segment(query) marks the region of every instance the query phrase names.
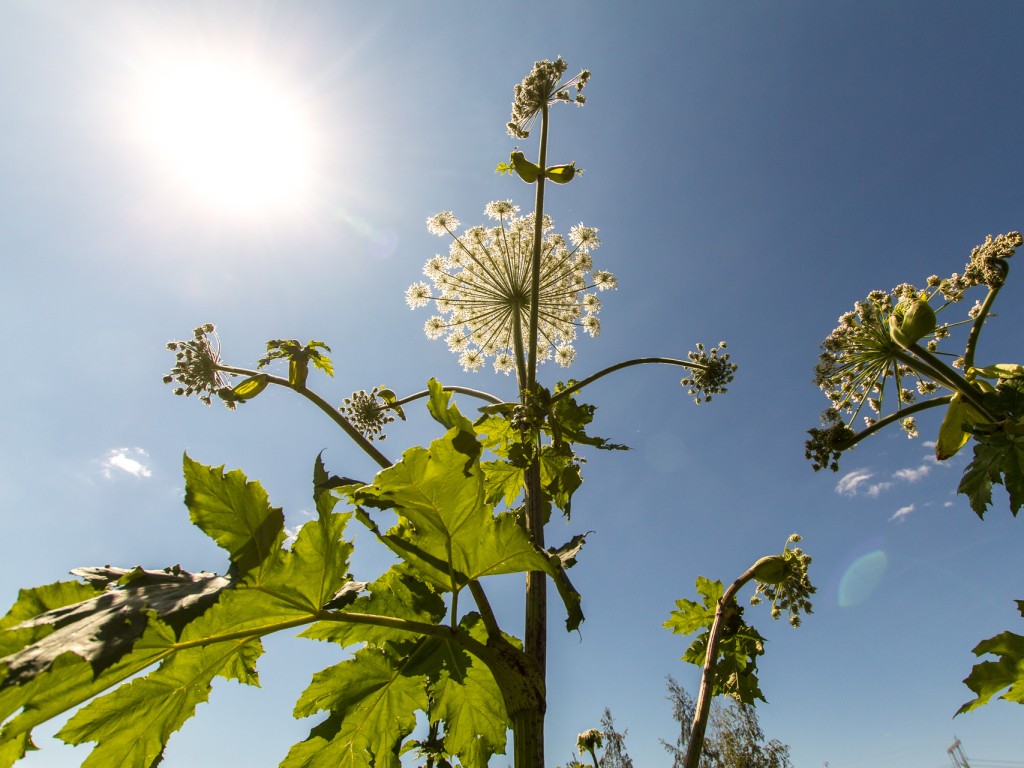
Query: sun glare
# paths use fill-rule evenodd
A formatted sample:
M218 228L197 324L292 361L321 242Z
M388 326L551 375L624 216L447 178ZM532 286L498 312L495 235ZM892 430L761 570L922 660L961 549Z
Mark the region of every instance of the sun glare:
M299 206L309 191L312 173L312 135L299 99L278 80L254 66L202 58L181 60L147 76L144 87L143 130L156 156L190 200L219 213L262 215Z

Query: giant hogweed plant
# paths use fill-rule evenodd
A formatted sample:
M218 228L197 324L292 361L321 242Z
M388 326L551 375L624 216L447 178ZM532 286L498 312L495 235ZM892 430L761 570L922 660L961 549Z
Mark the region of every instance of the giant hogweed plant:
M810 430L805 452L816 470L827 467L836 472L841 455L884 427L898 424L911 438L919 436L916 415L931 408L943 409L943 417L935 439L936 460L948 460L971 442L974 451L956 490L966 496L972 509L981 519L992 504L994 485L1003 485L1014 517L1024 503L1024 366L1019 362L978 361L978 351L983 332L992 318L996 300L1007 283L1011 259L1024 240L1018 231L988 238L974 249L963 271L946 278L931 275L922 287L902 283L891 291L874 291L839 318L839 324L823 342L815 379L831 403L821 415L821 425ZM964 681L977 696L960 707L958 714L985 704L1002 691L1001 698L1024 704L1024 636L1006 631L975 646L976 656L995 655L999 660L979 662ZM964 300L975 296L975 303L964 311ZM1024 600L1018 600L1018 608L1024 616ZM956 343L953 353L942 349Z
M539 159L535 164L517 149L498 168L534 186L534 210L524 216L510 201L491 202L484 211L493 224L461 230L453 213L443 211L427 220L430 232L449 239L448 255L433 257L405 297L411 307L433 305L425 333L445 340L469 372L486 363L516 378L513 398L430 380L425 390L402 397L383 385L333 401L310 388L311 377L335 374L325 342L274 339L254 368L226 363L213 324L198 326L190 338L169 343L176 360L166 379L176 394L237 408L272 387L293 391L317 407L363 450L379 471L369 482L331 473L318 456L312 472L316 519L305 523L289 546L282 514L257 481L184 457L185 501L192 522L226 551L225 574L95 566L71 571L80 579L24 590L0 627L0 766L10 766L32 748L31 729L58 714L78 708L56 736L69 744L96 743L84 764L90 768L157 765L169 739L207 698L216 677L258 686L257 664L266 634L301 629L301 637L355 649L349 658L316 674L294 708L295 717L323 715L306 739L290 748L282 767L397 766L410 750L429 766L486 766L493 755L503 753L511 729L516 768L543 766L548 580L564 605L566 630L575 631L583 620L581 600L568 575L585 542L585 533L548 547L544 529L556 510L569 517L573 494L581 484L579 447L623 448L586 432L595 408L576 399L591 382L632 365L655 364L683 367L682 383L698 403L725 391L736 370L723 346L698 346L684 358L631 358L578 380L543 386L537 372L543 360L571 365L576 334L599 335L599 293L617 286L611 273L593 268L598 230L579 224L562 236L544 210L546 181L565 184L578 174L574 164L548 165L549 109L562 102L582 104L587 71L565 81L566 64L540 61L516 89L510 133L521 141L540 123ZM708 689L749 699L761 695L751 677L763 646L734 610L733 594L704 579L704 606L670 625L677 631L702 632L691 658L711 669L725 650ZM419 399L445 432L426 447L411 447L395 461L379 448L385 429ZM488 576L525 573L526 608L522 642L501 628L484 586ZM353 544L346 529L355 522L396 556L398 563L365 582L348 573ZM790 551L779 565L746 574L766 590L794 588L806 598L806 564ZM483 402L475 419L468 418L453 402L454 393ZM413 738L418 716L427 724L425 736Z

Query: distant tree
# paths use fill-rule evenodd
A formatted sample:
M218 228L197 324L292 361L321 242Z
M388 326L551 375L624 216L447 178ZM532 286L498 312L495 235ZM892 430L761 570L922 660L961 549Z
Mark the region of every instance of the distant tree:
M634 768L634 765L625 748L625 739L627 731L620 732L616 730L610 708L605 708L601 721L601 730L603 738L604 752L598 764L600 768Z
M713 703L700 763L700 768L791 768L788 746L774 739L763 744L764 736L754 706L737 702L723 705L717 700ZM673 758L673 768L684 766L689 736L691 732L695 706L693 698L670 676L667 681L668 699L673 703L673 716L680 726L680 734L675 745L662 741L663 745Z

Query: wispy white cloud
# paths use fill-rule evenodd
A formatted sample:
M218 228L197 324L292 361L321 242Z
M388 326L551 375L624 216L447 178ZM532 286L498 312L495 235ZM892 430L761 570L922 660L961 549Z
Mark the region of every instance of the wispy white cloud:
M902 521L904 518L915 510L915 504L911 504L900 508L889 518L889 522L896 521Z
M862 485L866 484L873 476L874 474L864 469L856 469L846 474L840 478L836 485L835 490L838 494L849 496L855 496Z
M864 469L856 469L843 476L837 483L835 489L836 493L852 497L862 493L870 497L875 497L892 486L892 482L884 481L875 483L869 482L874 476L874 472Z
M867 496L875 498L879 496L882 492L887 490L892 487L893 483L886 481L882 482L870 484L865 492Z
M116 448L111 450L102 462L102 473L104 477L109 479L113 478L115 470L142 478L151 477L151 471L147 464L148 454L143 448Z
M891 474L890 479L871 482L875 477L875 473L870 470L863 468L853 470L842 477L836 484L835 491L842 495L850 496L865 495L876 499L882 493L891 489L897 482L911 484L916 483L929 474L932 464L923 464L916 467L899 469Z
M916 468L904 468L896 471L893 475L894 479L905 481L909 483L916 483L924 477L928 475L931 469L930 465L921 465Z

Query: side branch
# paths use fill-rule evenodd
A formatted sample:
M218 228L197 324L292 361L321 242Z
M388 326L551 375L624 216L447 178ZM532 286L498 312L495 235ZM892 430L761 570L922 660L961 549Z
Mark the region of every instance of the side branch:
M260 375L267 376L267 382L293 390L304 397L315 405L328 416L366 453L382 468L388 468L394 463L381 452L361 433L333 406L313 391L305 387L296 386L286 379L261 372L247 369L228 366L218 365L217 369L222 372L249 377Z
M506 401L494 395L483 391L461 386L443 386L441 391L462 394L480 399L495 405L500 405L505 403ZM398 400L383 407L395 409L405 405L416 400L428 397L431 393L427 390L423 390Z
M706 370L707 366L689 361L679 359L659 357L647 357L628 360L610 366L578 382L572 386L553 394L551 398L551 403L571 395L597 380L611 373L630 366L645 364L663 364L687 368L693 370Z

